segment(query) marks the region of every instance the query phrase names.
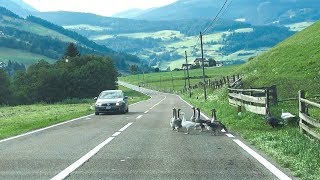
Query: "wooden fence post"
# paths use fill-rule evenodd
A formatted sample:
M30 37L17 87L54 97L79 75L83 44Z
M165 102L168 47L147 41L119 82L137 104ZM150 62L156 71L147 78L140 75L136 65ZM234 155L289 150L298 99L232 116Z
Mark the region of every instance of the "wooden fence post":
M301 101L301 98L303 98L304 100L305 96L305 92L304 90L300 90L299 93L299 111L300 113L304 113L305 115L306 110L306 106L304 102ZM300 132L303 133L304 133L303 127L302 129L300 125L299 126ZM303 123L301 118L300 117L299 123Z
M265 90L266 102L266 106L265 104L266 110L265 114L266 116L269 110L269 93L268 89Z
M224 84L226 84L226 77L223 77Z
M273 104L277 104L278 102L277 89L276 85L273 85L271 86L273 99Z

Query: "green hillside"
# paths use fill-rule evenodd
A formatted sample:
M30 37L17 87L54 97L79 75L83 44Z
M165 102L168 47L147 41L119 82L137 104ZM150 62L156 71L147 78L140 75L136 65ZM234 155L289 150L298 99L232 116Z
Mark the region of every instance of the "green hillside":
M276 84L278 88L280 98L287 98L296 97L298 93L298 90L303 89L307 91L311 96L315 95L319 95L320 89L320 38L319 33L320 25L320 21L319 21L308 28L287 39L267 52L255 58L239 68L238 72L245 74L245 85L258 86L262 86Z
M15 49L16 53L10 55L11 51L0 55L1 60L5 62L9 60L28 65L32 64L35 60L37 61L39 57L42 59L49 59L49 61L61 59L64 55L66 48L70 42L75 42L81 54L90 54L111 56L118 69L124 71L128 70L128 64L135 63L139 63L140 59L136 56L131 55L124 52L117 52L103 45L100 45L73 31L67 30L62 27L37 17L33 16L29 16L25 18L20 17L7 9L0 6L0 48L4 48ZM28 55L22 57L21 54L26 54Z

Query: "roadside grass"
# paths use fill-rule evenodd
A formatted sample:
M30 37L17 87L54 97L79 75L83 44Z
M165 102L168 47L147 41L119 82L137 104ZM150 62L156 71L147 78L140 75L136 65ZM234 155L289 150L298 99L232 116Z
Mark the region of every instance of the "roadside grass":
M47 104L43 103L30 105L11 106L0 106L0 139L2 139L21 134L34 130L42 128L76 118L91 114L95 111L89 107L94 103L94 99L69 99L62 102L54 104ZM129 96L129 105L143 100L149 99L149 97L143 94L121 86L118 88L124 91L125 95Z
M125 96L128 96L129 101L129 105L132 104L136 103L141 101L148 100L150 97L144 94L133 90L125 87L123 86L119 86L119 89L124 91Z

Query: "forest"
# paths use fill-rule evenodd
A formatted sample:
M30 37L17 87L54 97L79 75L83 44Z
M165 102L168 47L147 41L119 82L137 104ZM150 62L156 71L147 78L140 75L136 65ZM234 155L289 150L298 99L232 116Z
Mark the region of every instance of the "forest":
M38 102L54 103L68 99L72 99L91 98L97 95L100 91L108 89L116 89L117 87L116 80L117 82L118 72L111 58L94 55L79 55L81 56L68 57L68 61L60 60L53 64L49 64L47 61L42 60L37 63L32 65L26 70L22 70L11 76L7 73L4 69L0 68L0 105L7 105L30 104Z

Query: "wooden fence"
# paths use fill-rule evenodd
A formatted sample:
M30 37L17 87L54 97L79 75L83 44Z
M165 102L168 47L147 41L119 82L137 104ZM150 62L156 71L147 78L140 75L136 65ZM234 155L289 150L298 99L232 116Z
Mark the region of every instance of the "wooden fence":
M227 76L223 77L220 79L207 79L206 82L206 87L214 89L218 89L224 87L222 86L227 85L233 87L233 84L237 84L240 87L242 84L241 80L240 75L234 75L232 76ZM192 86L191 85L191 89L203 88L204 84L203 82L200 82L196 84Z
M308 111L307 105L309 105L313 106L317 108L320 108L320 104L313 102L309 100L305 99L305 92L302 90L300 90L299 93L299 116L300 120L299 124L300 130L302 133L306 133L310 135L311 135L319 140L320 140L320 134L312 129L316 128L320 128L320 121L315 119L316 118L309 117L311 116Z
M250 87L250 89L256 89L267 90L268 92L267 91L268 95L268 102L273 104L277 104L278 102L277 87L276 85L273 85L269 87ZM264 96L265 93L261 93L260 95L258 94L251 94L254 96Z
M266 115L269 106L268 99L268 92L267 90L257 89L238 89L228 88L229 92L228 94L229 98L229 104L233 106L238 106L238 112L240 108L240 111L243 106L246 110L257 114ZM264 95L262 96L258 97L252 95L254 94Z

